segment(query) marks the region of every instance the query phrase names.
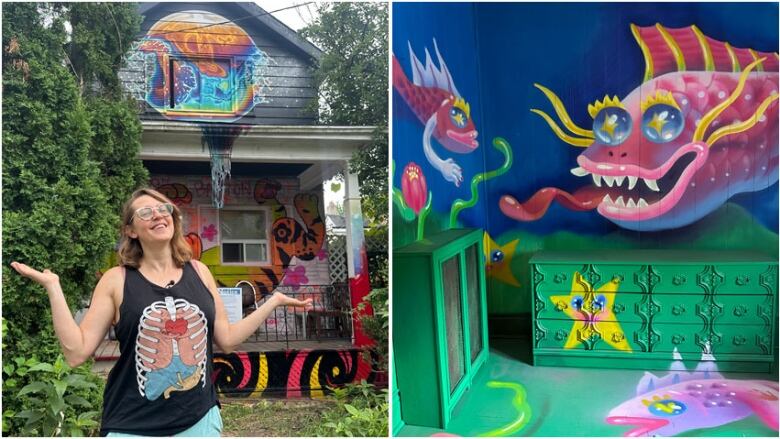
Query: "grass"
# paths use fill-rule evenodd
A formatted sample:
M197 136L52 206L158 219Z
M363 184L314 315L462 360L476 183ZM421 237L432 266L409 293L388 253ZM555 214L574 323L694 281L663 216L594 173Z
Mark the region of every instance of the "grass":
M224 426L222 436L231 437L246 436L262 436L279 437L302 436L306 430L322 422L322 413L335 406L335 402L329 399L265 399L259 400L227 399L223 398L221 414Z

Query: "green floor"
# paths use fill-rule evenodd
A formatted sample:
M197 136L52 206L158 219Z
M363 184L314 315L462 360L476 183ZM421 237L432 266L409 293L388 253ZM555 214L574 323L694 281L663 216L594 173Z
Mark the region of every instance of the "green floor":
M472 385L456 408L451 422L446 431L432 428L406 425L399 431L398 436L428 436L445 433L463 436L492 436L514 430L513 436L622 436L630 427L609 425L604 420L610 410L625 401L634 397L637 384L644 372L637 370L611 370L547 367L534 367L530 366L528 343L521 340L491 340L491 350L489 359L479 372ZM778 436L777 432L767 427L754 415L739 421L712 429L689 431L684 436ZM525 389L531 410L530 420L519 430L513 429L512 424L518 425L518 411L512 403L516 393L510 389L488 387L488 381L496 381L521 384ZM754 374L724 373L726 379L760 379L777 381L777 376ZM663 372L653 372L660 377Z

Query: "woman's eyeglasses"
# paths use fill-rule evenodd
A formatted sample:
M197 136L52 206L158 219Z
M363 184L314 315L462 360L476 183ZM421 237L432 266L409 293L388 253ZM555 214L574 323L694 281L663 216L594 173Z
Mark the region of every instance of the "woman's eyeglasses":
M153 219L155 211L160 217L166 217L171 215L174 209L173 205L169 203L164 203L158 205L154 207L143 207L138 209L131 218L129 222L131 223L133 218L137 216L140 220L147 221Z

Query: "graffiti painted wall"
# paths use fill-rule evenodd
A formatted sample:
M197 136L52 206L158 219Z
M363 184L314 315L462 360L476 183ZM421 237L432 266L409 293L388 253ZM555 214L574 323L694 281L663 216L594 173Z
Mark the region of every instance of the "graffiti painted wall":
M776 254L778 246L778 6L774 4L597 4L395 4L393 37L394 71L394 246L399 246L449 226L484 228L490 314L529 312L531 295L527 261L535 251L546 249L583 249L598 252L627 248L750 249Z
M285 397L317 397L333 392L327 387L334 387L363 380L369 383L386 382L386 377L379 376L363 358L361 349L330 350L296 350L265 352L242 352L230 354L215 354L213 376L212 378L220 393L240 397L280 396Z
M194 256L208 266L220 285L232 287L241 281L251 282L260 298L270 293L278 286L285 286L296 293L319 292L319 288L330 284L321 193L305 193L299 191L297 180L292 178L256 179L239 177L229 180L225 189L225 205L222 210L211 206L211 181L209 176L176 176L156 175L151 177L151 185L171 198L183 212L184 232L194 251Z

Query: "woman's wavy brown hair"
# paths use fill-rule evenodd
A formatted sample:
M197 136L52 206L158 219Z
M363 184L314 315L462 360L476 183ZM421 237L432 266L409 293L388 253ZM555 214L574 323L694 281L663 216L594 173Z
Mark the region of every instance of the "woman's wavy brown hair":
M192 258L192 250L183 235L183 230L181 212L175 204L163 194L151 188L140 188L134 192L124 205L122 211L122 223L120 227L120 241L117 252L120 265L136 268L140 267L140 261L143 256L143 250L139 240L129 237L127 228L132 222L136 211L132 209L133 202L140 197L146 195L156 199L162 203L169 203L174 206L172 214L174 233L170 242L173 259L177 267L181 268Z

